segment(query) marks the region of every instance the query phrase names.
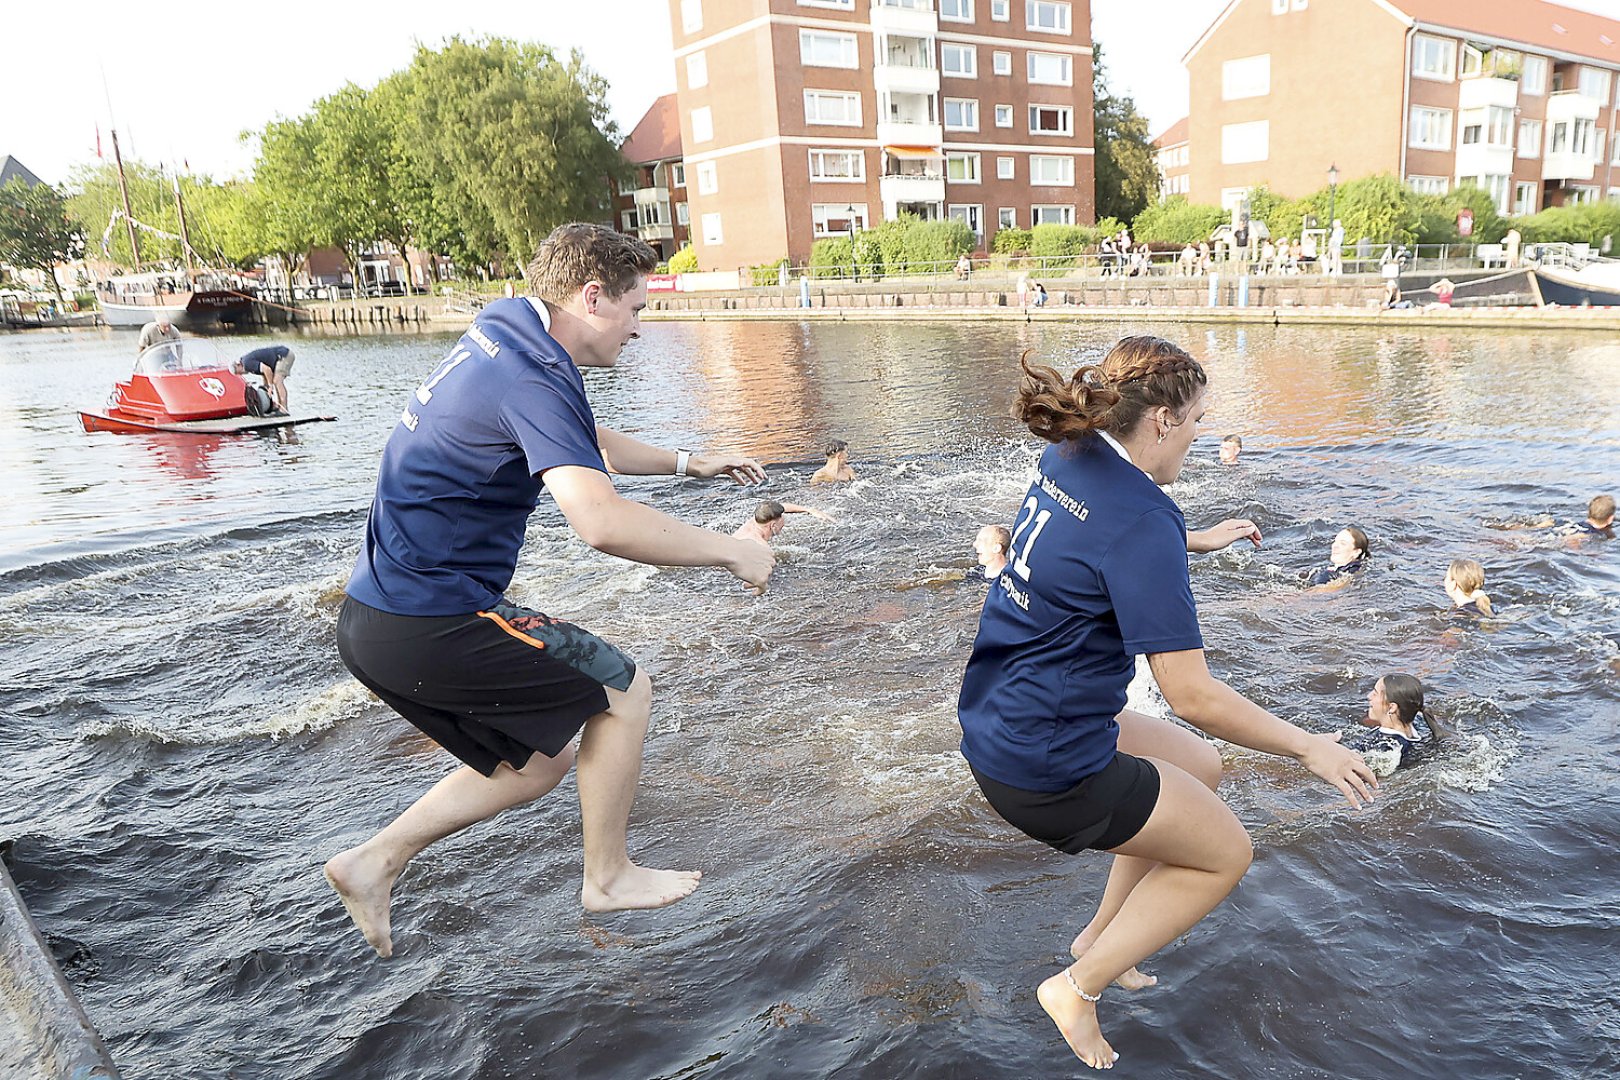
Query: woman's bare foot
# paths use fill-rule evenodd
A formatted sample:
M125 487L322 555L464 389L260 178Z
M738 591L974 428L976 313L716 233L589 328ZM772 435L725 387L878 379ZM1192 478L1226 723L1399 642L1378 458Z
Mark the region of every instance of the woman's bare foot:
M1062 972L1042 982L1037 991L1038 1001L1056 1025L1075 1054L1082 1062L1095 1069L1111 1069L1118 1057L1101 1033L1096 1016L1095 1004L1079 998Z
M387 958L392 954L390 916L391 888L402 868L391 867L385 857L370 851L363 845L340 853L324 864L325 879L338 894L348 914L380 957Z
M581 896L583 906L587 911L600 912L634 909L653 909L674 903L689 895L697 888L702 875L700 871L678 871L649 869L627 862L622 869L610 877L586 875Z
M1155 986L1158 982L1157 977L1141 972L1137 967L1132 967L1118 977L1114 982L1123 989L1133 991ZM1083 930L1071 945L1070 953L1077 961L1094 943L1094 938Z

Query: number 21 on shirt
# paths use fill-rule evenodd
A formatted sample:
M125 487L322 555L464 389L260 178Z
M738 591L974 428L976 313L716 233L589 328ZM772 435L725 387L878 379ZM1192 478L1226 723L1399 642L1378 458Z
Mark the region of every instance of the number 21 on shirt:
M1016 525L1012 537L1010 547L1016 553L1010 565L1013 570L1026 582L1030 580L1030 570L1028 559L1032 549L1041 532L1051 516L1051 510L1039 509L1038 497L1030 495L1021 509L1021 519ZM1018 547L1020 538L1026 530L1030 530L1028 537L1024 542L1022 549Z

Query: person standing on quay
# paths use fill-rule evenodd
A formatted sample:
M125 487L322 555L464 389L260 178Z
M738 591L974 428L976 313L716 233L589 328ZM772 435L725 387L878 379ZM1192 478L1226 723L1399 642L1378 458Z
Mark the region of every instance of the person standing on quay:
M390 902L392 885L411 858L436 841L552 791L574 763L573 737L582 730L577 777L584 838L583 905L593 911L659 907L679 900L697 888L701 872L646 869L630 861L626 845L627 821L639 777L651 700L649 677L620 649L580 627L505 601L529 519L544 488L582 541L605 553L652 565L725 567L757 594L763 592L776 560L767 546L688 525L618 495L607 473L764 479L763 469L750 458L656 448L596 424L578 367L612 367L624 345L636 337L656 254L644 242L599 225L562 225L543 242L528 269L531 296L497 300L482 311L445 360L411 396L384 452L362 552L349 582L337 629L340 656L359 681L464 763L369 840L328 860L324 873L369 943L384 957L391 955Z
M1076 963L1039 985L1037 997L1078 1058L1094 1068L1110 1068L1116 1055L1099 1028L1096 1003L1111 982L1133 990L1153 983L1134 966L1190 929L1230 892L1251 864L1252 845L1241 823L1215 792L1223 770L1217 748L1183 728L1124 708L1137 654L1146 656L1164 696L1177 715L1220 739L1297 760L1359 807L1378 783L1371 769L1334 734L1311 734L1258 707L1209 673L1187 570L1188 537L1182 512L1162 488L1177 480L1205 410L1206 374L1192 356L1165 340L1145 336L1123 338L1102 361L1064 376L1025 360L1015 414L1049 445L1012 529L1010 563L991 586L960 692L961 750L992 809L1026 834L1071 855L1092 847L1116 855L1099 908L1070 946Z

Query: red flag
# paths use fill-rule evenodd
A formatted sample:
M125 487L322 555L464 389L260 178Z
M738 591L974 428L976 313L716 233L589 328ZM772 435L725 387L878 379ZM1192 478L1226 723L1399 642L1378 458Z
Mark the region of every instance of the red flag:
M96 151L98 159L102 159L103 157L101 142L101 137L99 129L99 123L96 124Z

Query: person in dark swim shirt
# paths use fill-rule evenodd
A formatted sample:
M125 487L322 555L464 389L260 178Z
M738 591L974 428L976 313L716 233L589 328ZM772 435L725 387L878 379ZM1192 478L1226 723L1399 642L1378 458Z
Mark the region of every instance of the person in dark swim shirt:
M1307 587L1334 590L1348 585L1367 565L1370 554L1370 544L1366 533L1357 526L1347 526L1336 534L1330 550L1330 565L1313 572L1307 582Z
M1347 745L1363 754L1370 766L1381 776L1416 763L1441 737L1441 728L1425 715L1424 687L1417 677L1402 673L1391 673L1379 679L1368 695L1368 708L1360 723L1371 729L1350 740Z
M1614 539L1614 524L1616 512L1616 502L1613 496L1604 494L1593 498L1589 504L1586 520L1575 525L1578 533L1585 536L1594 536L1609 539Z
M1451 561L1443 582L1445 590L1452 603L1454 613L1489 616L1494 613L1489 596L1484 591L1485 575L1483 567L1475 560L1459 559Z

